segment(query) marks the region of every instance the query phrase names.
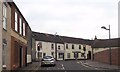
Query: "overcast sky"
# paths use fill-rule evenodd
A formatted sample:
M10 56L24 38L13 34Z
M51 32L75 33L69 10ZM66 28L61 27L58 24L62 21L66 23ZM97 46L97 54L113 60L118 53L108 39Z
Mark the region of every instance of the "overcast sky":
M110 33L107 30L101 29L101 26L106 26L108 29L108 25L112 26L111 27L111 38L117 38L118 36L118 1L120 0L13 0L16 4L23 15L29 24L31 28L33 31L45 33L54 34L57 32L58 35L65 36L81 38L88 39L93 39L95 36L96 35L98 39L108 39L109 37L108 33Z

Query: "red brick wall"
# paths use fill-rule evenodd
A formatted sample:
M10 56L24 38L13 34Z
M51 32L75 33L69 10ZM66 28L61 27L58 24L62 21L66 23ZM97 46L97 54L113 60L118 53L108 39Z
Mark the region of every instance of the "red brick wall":
M104 50L106 51L102 51L94 54L94 60L100 62L109 64L110 63L109 54L109 50ZM112 47L111 54L111 63L114 65L120 65L120 48L115 49L113 48Z
M26 50L26 46L28 46L24 44L17 39L11 36L11 68L12 70L16 69L20 67L20 46L22 46L23 51L22 56L23 54L22 61L22 65L25 66L26 62L26 53L27 55Z

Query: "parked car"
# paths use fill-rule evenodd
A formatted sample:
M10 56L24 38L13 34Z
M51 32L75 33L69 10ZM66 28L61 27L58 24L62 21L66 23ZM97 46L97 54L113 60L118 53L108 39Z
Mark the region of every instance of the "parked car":
M55 59L51 56L45 56L42 58L41 65L41 66L50 65L51 65L55 66L56 64L55 63Z

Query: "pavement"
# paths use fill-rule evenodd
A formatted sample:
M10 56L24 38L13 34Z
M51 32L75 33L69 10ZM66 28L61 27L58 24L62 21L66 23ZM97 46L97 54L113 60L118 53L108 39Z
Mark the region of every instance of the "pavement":
M100 69L104 69L115 70L117 70L115 69L120 70L120 66L115 65L111 65L99 62L88 60L84 60L86 61L81 61L84 65L98 69L96 68Z
M39 62L33 62L24 67L17 69L20 70L38 70L38 69L41 65L41 63Z

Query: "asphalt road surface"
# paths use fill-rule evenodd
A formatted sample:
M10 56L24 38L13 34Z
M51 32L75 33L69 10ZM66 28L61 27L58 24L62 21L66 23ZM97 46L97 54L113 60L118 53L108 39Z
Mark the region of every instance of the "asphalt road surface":
M79 60L73 60L69 61L56 61L56 66L49 66L39 67L38 71L39 70L98 70L98 69L90 67L85 65Z

